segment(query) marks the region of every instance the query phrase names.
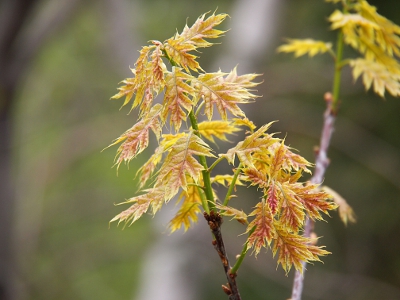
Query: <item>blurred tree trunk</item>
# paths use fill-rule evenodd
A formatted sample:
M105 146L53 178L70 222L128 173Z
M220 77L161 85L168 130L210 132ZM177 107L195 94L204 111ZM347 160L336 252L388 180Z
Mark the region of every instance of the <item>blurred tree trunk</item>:
M64 23L71 14L78 1L74 0L59 4L55 12L40 13L37 9L42 1L38 0L5 0L0 3L0 192L0 294L0 299L4 300L17 299L16 281L18 273L14 257L13 236L13 223L15 211L15 185L12 172L13 149L13 110L18 92L18 88L30 63L44 41Z
M15 44L18 36L35 5L35 0L21 0L19 1L7 1L3 2L1 7L0 42L0 142L0 191L1 191L0 204L0 300L16 299L15 284L15 265L12 242L13 238L13 221L15 202L14 183L12 173L12 135L13 131L12 110L20 74L13 66L15 61Z

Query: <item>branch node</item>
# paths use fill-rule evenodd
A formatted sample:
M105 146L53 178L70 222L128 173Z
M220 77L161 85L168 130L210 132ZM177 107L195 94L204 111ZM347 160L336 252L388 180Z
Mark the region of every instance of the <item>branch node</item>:
M229 295L233 294L232 293L231 289L227 286L226 285L222 285L222 290L223 290L225 294Z

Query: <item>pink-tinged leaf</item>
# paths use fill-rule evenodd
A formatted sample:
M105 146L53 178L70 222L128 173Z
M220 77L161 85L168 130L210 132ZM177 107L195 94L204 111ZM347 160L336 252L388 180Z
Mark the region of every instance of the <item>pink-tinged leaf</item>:
M320 211L328 215L329 215L328 211L337 208L337 204L332 201L332 196L326 192L320 189L318 185L309 183L310 184L305 185L298 183L292 185L292 192L296 193L296 197L302 202L309 216L313 219L321 220L322 218Z
M298 271L303 272L302 263L303 261L307 262L314 261L320 261L319 256L323 256L330 253L319 247L312 245L310 239L287 230L283 227L276 224L275 225L277 236L272 249L274 257L279 250L278 260L278 264L280 264L287 274L293 265Z
M187 191L187 183L186 176L191 177L197 183L201 175L201 171L205 168L193 157L194 155L213 156L209 147L204 141L192 132L188 134L185 134L182 138L178 139L175 144L171 146L170 151L159 171L156 186L161 186L165 188L167 197L165 198L170 199L178 193L179 187Z
M282 151L283 157L281 157L282 162L281 167L284 170L289 171L287 172L297 171L301 170L308 173L312 172L307 168L312 166L312 163L308 162L306 159L299 155L291 151L291 148L285 145L282 145L286 149ZM272 144L271 148L276 149L281 148L282 144L277 143L273 145Z
M272 150L271 159L270 174L271 178L278 179L281 173L282 169L282 167L286 153L286 148L283 142L283 141L280 143L276 143L280 146L272 147L271 148Z
M185 43L193 44L197 47L208 47L213 44L205 40L205 38L209 39L213 38L217 38L226 31L218 30L213 28L223 22L227 15L225 14L220 14L216 15L214 14L210 16L204 21L206 14L202 14L190 28L186 25L184 29L180 35L184 40Z
M134 158L139 154L145 149L146 149L149 143L149 130L151 129L159 140L161 132L161 124L159 116L161 111L161 104L156 104L151 110L147 116L146 116L123 134L117 139L109 146L107 148L122 142L120 146L117 151L116 165L120 165L123 161L127 163Z
M119 92L110 99L118 99L125 96L125 100L123 106L129 103L135 93L136 95L131 108L132 109L140 105L140 116L146 115L149 111L153 102L154 96L161 92L165 86L164 73L166 69L164 64L161 58L162 52L160 48L162 46L159 42L152 46L147 46L142 48L140 55L135 64L136 68L131 70L135 76L134 78L129 78L123 81L124 85L119 88Z
M145 213L146 213L151 206L154 215L160 208L164 200L165 195L163 189L150 189L145 191L147 193L137 196L133 197L124 202L119 204L120 205L122 204L133 203L130 207L113 218L110 222L113 222L118 220L118 224L122 222L133 224L136 221Z
M155 150L153 154L138 170L136 175L139 176L139 187L140 189L144 187L146 183L154 173L158 164L161 162L163 154L168 154L171 148L181 137L185 136L185 133L180 133L178 134L163 134L158 146Z
M250 168L252 167L243 169L243 172L246 177L245 178L246 181L250 181L250 185L255 186L257 186L261 188L266 188L268 185L268 180L265 174L261 172L254 168Z
M260 252L261 248L269 246L271 242L274 238L276 233L273 222L273 218L269 209L263 202L258 202L254 210L248 216L255 216L254 220L248 225L246 232L247 233L251 232L254 227L256 228L254 230L247 239L248 247L253 248L256 255Z
M220 211L220 213L221 215L231 217L236 220L240 223L244 225L248 224L247 217L247 215L241 210L239 210L229 206L222 205L218 203L215 204L215 205Z
M273 180L268 188L266 195L266 203L268 204L271 211L272 215L275 215L277 211L279 203L278 195L278 191L276 186Z
M232 70L230 74L224 73L220 71L215 73L208 73L202 74L192 83L197 93L197 99L203 99L205 103L205 113L210 121L212 118L215 104L222 119L227 121L227 113L229 112L236 116L245 117L244 112L239 108L238 104L249 103L251 99L258 97L251 93L249 88L258 84L251 81L258 75L252 74L240 76L236 76L236 70Z
M281 194L282 201L281 208L281 212L279 220L281 224L295 232L298 232L302 227L304 225L305 217L304 207L302 201L298 197L295 191L293 191L293 187L290 183L286 183L280 184L278 182L279 186L279 190Z
M164 49L169 58L173 60L177 65L183 67L188 73L190 69L194 71L202 70L200 66L196 60L197 56L190 53L189 52L196 50L196 47L192 44L185 42L184 38L179 36L174 37L169 39L164 43Z
M164 152L164 148L160 146L155 149L155 150L154 154L148 159L148 161L143 164L138 170L136 174L137 175L139 175L139 188L142 189L153 174L157 166L161 161L163 152Z
M214 27L220 24L225 19L227 15L225 14L212 15L205 20L204 21L205 14L201 15L191 27L186 26L181 34L177 34L164 42L164 49L169 58L173 60L177 65L183 67L187 72L190 69L194 71L202 70L196 59L198 57L188 52L194 51L200 47L207 47L213 44L204 39L218 38L224 31L214 29Z
M193 77L183 72L179 69L181 68L173 67L172 72L169 72L166 77L166 89L164 98L163 107L162 118L165 123L168 115L170 116L170 124L174 127L176 131L179 131L182 121L186 121L187 117L187 114L191 111L194 104L188 95L194 95L194 89L186 83L191 80Z

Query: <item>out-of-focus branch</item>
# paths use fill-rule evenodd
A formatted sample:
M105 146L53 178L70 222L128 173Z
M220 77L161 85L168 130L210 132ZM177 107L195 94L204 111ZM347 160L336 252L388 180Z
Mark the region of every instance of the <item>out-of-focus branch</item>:
M327 107L324 114L324 120L322 132L321 134L320 145L316 152L315 171L310 181L313 183L319 184L322 183L324 175L329 164L329 159L327 154L331 139L334 129L334 125L336 116L332 108L333 98L331 93L325 93L325 99ZM304 281L304 275L306 264L305 262L302 262L303 273L296 271L293 284L291 300L300 300L302 293ZM313 231L314 223L310 218L307 218L304 229L304 236L309 237Z

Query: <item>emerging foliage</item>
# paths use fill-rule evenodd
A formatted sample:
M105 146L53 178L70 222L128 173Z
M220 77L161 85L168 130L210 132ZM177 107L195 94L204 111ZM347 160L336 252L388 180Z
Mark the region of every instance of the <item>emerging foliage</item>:
M350 59L345 62L353 68L353 77L355 80L362 75L362 81L366 90L373 88L374 92L384 98L385 90L395 97L400 95L400 66L399 62L400 52L400 27L378 13L376 8L372 6L365 0L326 0L329 2L338 3L342 3L343 9L334 11L328 18L331 24L331 29L341 31L343 37L343 41L361 54L361 58ZM320 53L330 52L334 57L334 53L330 51L332 44L309 39L303 40L291 40L277 49L281 52L293 52L296 57L303 55L307 53L311 56Z
M149 146L149 131L154 133L158 142L158 146L148 160L139 169L137 173L141 194L125 201L130 207L116 216L111 221L133 223L150 210L154 214L167 202L178 195L179 209L169 224L169 230L188 229L202 211L231 217L247 227L243 230L249 234L246 244L257 255L262 247L271 248L274 255L279 252L278 261L287 273L292 266L300 270L300 261L315 261L328 252L317 246L311 244L310 239L301 236L306 214L316 221L322 219L321 213L328 214L329 210L336 208L336 204L330 200L331 196L314 184L299 181L303 172L310 172L311 164L284 144L284 141L267 132L271 128L272 122L258 128L247 118L239 105L249 103L257 97L254 93L256 74L238 75L236 68L227 73L221 71L204 73L193 53L199 48L212 46L208 40L220 37L225 32L214 28L226 18L226 14L213 14L207 17L204 13L191 27L185 26L184 30L163 42L153 41L151 45L143 47L132 71L133 77L123 81L118 93L111 99L125 98L123 106L132 101L131 109L138 108L140 117L134 125L110 145L120 145L117 151L116 164L127 163ZM241 185L256 186L261 193L261 199L250 213L229 205L235 189ZM307 53L312 56L319 52L329 52L331 45L323 43L311 41L297 49L297 42L280 50L285 51L295 51L298 56ZM227 135L234 134L244 128L248 129L245 138L225 153L214 154L215 150L206 141L215 144L219 141L228 141ZM223 160L234 166L233 174L210 176L214 167ZM223 204L217 202L218 197L213 188L217 183L228 188ZM162 104L154 104L153 99L163 91ZM202 112L208 119L199 124L196 116ZM171 133L162 134L162 127L171 128ZM209 168L206 159L215 159ZM190 122L191 128L181 129ZM216 108L219 118L214 114ZM168 62L169 69L164 62Z
M322 54L326 52L331 51L332 45L331 43L326 43L321 41L317 41L310 39L299 40L297 39L289 39L287 44L278 47L278 52L294 52L295 57L298 57L307 54L311 57L315 56L316 54L320 53Z

